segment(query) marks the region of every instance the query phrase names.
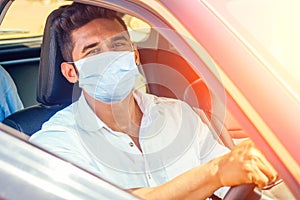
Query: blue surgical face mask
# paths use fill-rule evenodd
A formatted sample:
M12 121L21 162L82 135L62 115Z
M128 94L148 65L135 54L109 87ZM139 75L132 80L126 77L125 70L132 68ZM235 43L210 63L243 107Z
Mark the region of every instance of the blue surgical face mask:
M105 52L89 57L76 61L75 65L79 73L79 87L83 88L89 95L98 100L107 103L115 103L120 102L125 99L133 89L136 77L139 75L139 72L135 62L135 56L134 52L128 51L108 51L110 52Z

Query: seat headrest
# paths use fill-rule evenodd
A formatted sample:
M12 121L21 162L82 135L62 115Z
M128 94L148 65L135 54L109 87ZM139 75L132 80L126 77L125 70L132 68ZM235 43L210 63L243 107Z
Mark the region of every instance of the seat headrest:
M56 34L52 25L53 23L53 19L59 15L61 11L55 9L48 17L46 23L44 31L43 40L41 50L39 69L38 85L37 90L37 101L41 103L46 106L67 105L78 99L81 91L77 84L73 84L67 81L62 74L60 66L63 61L64 61L59 47Z

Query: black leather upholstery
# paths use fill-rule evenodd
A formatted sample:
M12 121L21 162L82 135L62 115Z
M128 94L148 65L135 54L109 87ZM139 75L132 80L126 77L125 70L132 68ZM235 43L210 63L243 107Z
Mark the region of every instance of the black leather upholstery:
M63 106L53 107L51 106L47 108L45 107L41 104L37 105L35 105L24 109L17 112L7 117L2 123L3 123L15 129L24 133L29 136L30 136L37 131L41 129L42 124L46 121L59 110L63 108Z
M60 69L60 65L63 60L57 41L55 33L52 26L51 27L53 17L57 16L59 11L56 10L51 13L48 18L46 24L41 52L40 61L40 67L38 83L37 100L43 104L48 106L59 105L64 105L69 104L78 97L79 90L78 86L70 83L63 77Z
M59 11L56 10L51 13L47 19L41 49L37 94L37 100L40 104L26 108L7 117L2 123L12 127L30 136L41 128L42 124L46 121L59 110L60 110L78 99L81 91L77 84L71 84L61 75L60 65L63 60L56 38L55 33L51 25L54 17L58 15Z

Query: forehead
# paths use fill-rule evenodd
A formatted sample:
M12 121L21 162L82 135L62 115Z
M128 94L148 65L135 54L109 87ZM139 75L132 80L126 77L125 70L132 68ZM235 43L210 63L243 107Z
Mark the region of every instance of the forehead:
M72 32L72 37L74 42L79 41L77 40L83 38L87 39L92 36L97 35L97 36L103 38L101 39L106 39L109 37L119 33L125 32L124 28L117 19L109 19L99 18L93 20Z
M74 54L77 54L86 46L92 43L100 43L113 37L114 36L121 34L128 35L125 33L127 33L123 26L121 24L117 19L111 19L97 18L77 29L72 32L72 39L74 48L72 53L74 57L78 57Z

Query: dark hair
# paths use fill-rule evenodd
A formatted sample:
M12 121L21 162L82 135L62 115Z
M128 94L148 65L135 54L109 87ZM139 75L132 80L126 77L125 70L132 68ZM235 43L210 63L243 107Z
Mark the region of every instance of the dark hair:
M78 3L73 2L73 4L65 6L60 7L59 10L61 10L60 15L53 21L53 25L56 32L58 43L64 60L69 61L73 61L72 52L74 47L74 43L72 40L72 31L77 29L83 26L89 22L95 19L100 18L110 19L112 20L116 19L124 28L127 32L127 27L122 19L118 16L117 12L109 9L95 6Z

